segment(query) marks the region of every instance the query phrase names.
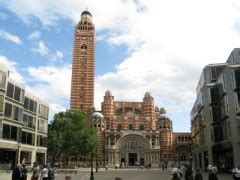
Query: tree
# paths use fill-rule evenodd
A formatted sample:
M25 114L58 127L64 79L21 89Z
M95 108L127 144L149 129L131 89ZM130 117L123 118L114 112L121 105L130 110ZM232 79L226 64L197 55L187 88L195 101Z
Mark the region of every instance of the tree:
M76 155L86 156L91 154L97 154L99 147L99 143L95 129L90 128L87 123L87 116L85 112L80 110L67 110L66 112L62 112L55 114L53 121L49 124L48 135L48 152L52 159L53 160L57 159L61 161L65 159L69 160L71 156Z

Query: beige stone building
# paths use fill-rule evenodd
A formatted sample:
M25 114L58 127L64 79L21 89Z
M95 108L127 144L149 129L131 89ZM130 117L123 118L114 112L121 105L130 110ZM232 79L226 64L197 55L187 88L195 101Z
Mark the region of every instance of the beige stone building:
M9 77L9 73L8 68L4 65L0 63L0 169L5 169L10 167L14 167L18 163L22 163L32 166L33 162L37 162L40 164L46 163L47 144L48 120L48 113L49 109L47 104L38 99L37 97L33 96L25 91L25 86L22 84Z
M163 164L168 165L177 165L189 162L191 133L173 133L173 125L164 108L159 108L154 105L154 99L149 92L146 92L141 102L115 101L112 92L108 90L104 95L101 110L102 111L93 113L94 101L94 69L95 29L92 20L92 14L88 11L84 11L81 15L81 19L75 29L75 36L72 73L71 100L71 108L75 109L79 108L84 109L88 112L89 118L89 123L92 127L97 129L98 136L100 141L100 151L98 156L98 160L101 165L118 166L124 166L147 165L151 163L152 166L158 166Z

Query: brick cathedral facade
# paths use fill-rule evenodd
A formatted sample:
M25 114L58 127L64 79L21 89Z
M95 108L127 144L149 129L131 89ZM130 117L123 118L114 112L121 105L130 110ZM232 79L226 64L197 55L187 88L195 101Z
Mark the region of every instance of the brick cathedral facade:
M189 160L191 148L190 144L191 140L191 136L190 132L179 133L173 132L173 125L164 108L159 108L154 105L154 99L149 92L146 92L141 102L115 101L111 91L107 90L103 98L102 106L100 112L92 112L94 105L94 90L95 34L95 28L92 19L92 14L88 11L82 11L81 18L75 29L75 38L73 54L72 79L71 92L71 109L75 109L79 108L84 109L89 113L89 123L91 127L96 129L100 143L100 148L98 160L101 165L116 166L125 166L146 165L151 163L152 166L158 166L163 164L168 165L179 165L185 163Z

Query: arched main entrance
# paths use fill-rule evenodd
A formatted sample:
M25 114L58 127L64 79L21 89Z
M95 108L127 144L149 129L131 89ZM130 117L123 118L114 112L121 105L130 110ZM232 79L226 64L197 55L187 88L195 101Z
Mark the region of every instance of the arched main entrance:
M128 134L119 139L118 143L116 145L116 149L118 153L118 157L117 161L119 162L120 166L125 166L123 165L130 166L142 165L146 164L147 161L149 161L146 153L144 153L151 149L148 141L145 137L141 136L143 135L133 134Z

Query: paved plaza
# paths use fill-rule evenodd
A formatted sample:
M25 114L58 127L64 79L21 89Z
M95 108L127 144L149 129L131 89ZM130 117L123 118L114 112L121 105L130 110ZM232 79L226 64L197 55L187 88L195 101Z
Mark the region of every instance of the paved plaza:
M107 171L101 169L98 173L94 172L94 179L97 180L116 180L114 179L123 180L169 180L170 178L169 171L166 170L164 171L157 169L146 170L146 169L142 170L138 169L121 169L117 170L113 169L111 169ZM85 169L80 171L76 174L72 175L66 174L68 175L62 174L57 174L55 180L65 180L67 176L71 177L72 178L67 180L89 180L90 178L90 171L89 169ZM11 178L11 173L0 173L0 180L10 180ZM228 174L229 175L223 174L218 174L219 180L232 180L232 176ZM208 180L207 175L208 174L204 173L204 180ZM30 180L30 175L29 173L28 180Z

